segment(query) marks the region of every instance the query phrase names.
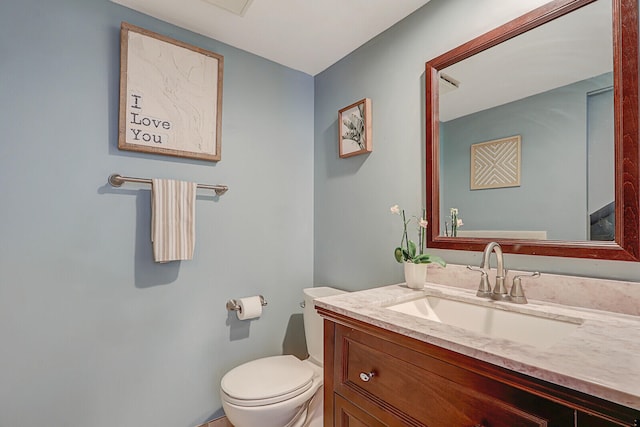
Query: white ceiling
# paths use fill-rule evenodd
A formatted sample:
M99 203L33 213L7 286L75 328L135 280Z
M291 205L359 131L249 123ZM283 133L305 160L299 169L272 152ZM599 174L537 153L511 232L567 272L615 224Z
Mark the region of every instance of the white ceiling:
M314 76L327 68L428 2L427 0L126 0L111 1ZM445 121L611 71L612 64L611 5L610 1L598 1L569 15L503 44L450 67L443 72L460 81L459 89L441 95L440 119ZM548 0L527 0L533 9ZM238 14L228 10L235 9Z
M251 0L242 17L212 4L212 0L111 0L114 2L178 26L206 36L313 76L321 72L365 43L395 24L428 2L428 0ZM238 0L223 0L226 6Z

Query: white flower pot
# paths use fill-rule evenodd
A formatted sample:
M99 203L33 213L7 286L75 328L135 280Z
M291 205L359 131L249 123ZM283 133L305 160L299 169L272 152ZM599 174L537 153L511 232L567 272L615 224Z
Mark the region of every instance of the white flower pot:
M405 281L408 287L414 289L422 289L424 286L427 279L427 268L428 264L422 264L424 263L417 264L408 262L404 262L404 269Z

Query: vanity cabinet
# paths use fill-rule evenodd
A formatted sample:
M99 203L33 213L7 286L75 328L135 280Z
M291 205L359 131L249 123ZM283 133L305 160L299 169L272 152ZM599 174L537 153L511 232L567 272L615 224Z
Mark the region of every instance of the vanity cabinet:
M395 333L319 308L319 312L325 317L325 427L365 427L400 426L457 427L580 427L639 426L640 412L514 372L399 334Z

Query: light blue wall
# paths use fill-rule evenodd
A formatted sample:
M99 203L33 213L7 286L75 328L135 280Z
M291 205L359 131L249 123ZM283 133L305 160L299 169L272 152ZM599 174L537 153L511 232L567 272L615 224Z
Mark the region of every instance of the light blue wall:
M58 427L186 427L198 425L220 410L218 387L221 376L234 365L259 356L281 354L299 329L303 287L312 286L313 250L313 77L145 16L105 0L5 0L0 4L0 315L0 427L46 426ZM221 162L215 163L118 151L119 26L122 20L225 55ZM196 247L194 260L157 266L150 260L150 187L130 183L117 190L105 184L113 172L142 177L161 177L230 185L230 191L216 201L208 191L199 191L196 216ZM270 303L259 320L241 323L225 311L226 299L262 293Z
M315 208L315 244L314 275L316 283L329 283L353 290L403 281L402 267L393 260L392 251L400 242L402 228L400 218L389 213L389 207L397 203L412 215L417 215L425 202L424 121L425 107L424 66L425 62L535 7L534 2L507 2L500 0L465 1L461 0L432 0L427 5L317 76L315 80L315 177L314 186ZM506 255L508 268L640 281L640 270L637 263L530 256ZM337 153L337 110L364 97L371 97L373 122L373 153L340 160ZM429 250L454 264L479 264L481 255L477 252ZM468 159L463 159L464 166L468 169Z
M401 270L390 255L400 239L401 222L388 211L395 202L416 214L424 202L424 61L528 10L524 2L437 0L314 78L102 0L73 1L4 0L0 9L0 247L0 426L105 427L153 426L193 427L219 411L218 383L225 371L242 362L260 356L281 353L299 343L301 289L314 283L356 289L401 281ZM225 55L222 144L222 160L220 164L118 151L117 144L119 25L122 20ZM106 177L114 172L143 177L163 177L229 185L231 190L217 201L204 191L197 200L197 239L195 259L177 264L153 265L149 240L149 188L129 184L117 190L106 185ZM337 153L337 110L366 96L373 100L373 154L339 160ZM594 261L507 256L509 266L605 277L638 277L637 264ZM270 302L261 319L243 324L228 316L223 304L228 298L263 293ZM478 253L439 251L449 262L478 262Z
M612 75L610 73L464 116L441 124L441 216L443 224L448 217L450 208L457 207L466 230L529 230L546 231L548 240L587 240L589 224L587 208L587 93L612 86ZM521 183L516 187L476 190L470 190L470 148L472 144L513 136L521 135ZM613 177L613 161L609 167L603 158L597 168L604 174ZM612 149L613 129L607 136L607 145ZM613 115L613 106L611 102L608 115ZM611 191L609 202L614 197Z

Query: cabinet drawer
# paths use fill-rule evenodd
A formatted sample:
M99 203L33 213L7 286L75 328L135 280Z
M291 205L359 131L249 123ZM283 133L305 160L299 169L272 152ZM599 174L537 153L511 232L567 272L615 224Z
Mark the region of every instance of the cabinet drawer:
M577 412L577 427L619 427L623 426L628 427L636 427L640 425L640 420L636 420L632 425L631 422L627 423L612 421L605 420L605 419L590 415L581 412Z
M547 420L527 413L515 407L467 388L411 363L357 342L352 341L347 343L345 374L343 382L363 397L384 407L390 406L393 412L398 411L411 417L416 425L440 426L445 427L457 426L526 427L547 427ZM371 378L365 381L361 376L365 379L372 374Z

